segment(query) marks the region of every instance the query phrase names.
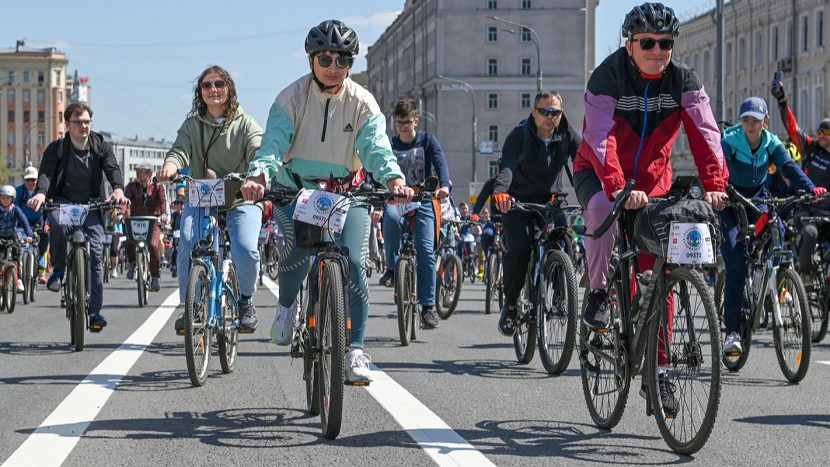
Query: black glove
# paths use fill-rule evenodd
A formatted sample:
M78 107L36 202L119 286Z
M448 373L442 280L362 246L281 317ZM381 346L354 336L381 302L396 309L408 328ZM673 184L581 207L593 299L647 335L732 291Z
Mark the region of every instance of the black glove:
M774 83L771 87L771 93L779 102L787 100L786 99L784 88L780 83Z

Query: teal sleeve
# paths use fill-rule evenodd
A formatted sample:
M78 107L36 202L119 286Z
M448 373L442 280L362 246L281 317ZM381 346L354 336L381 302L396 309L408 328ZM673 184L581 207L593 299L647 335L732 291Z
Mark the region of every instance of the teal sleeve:
M390 141L386 134L385 117L381 114L371 116L358 132L355 142L355 149L364 167L374 176L375 180L379 181L386 185L389 180L396 178L405 179L392 150Z
M265 173L266 181L271 180L277 173L282 165L284 156L290 148L293 140L295 130L291 118L275 101L270 110L265 132L262 137L261 145L255 154L249 165L248 172L248 177L255 177Z

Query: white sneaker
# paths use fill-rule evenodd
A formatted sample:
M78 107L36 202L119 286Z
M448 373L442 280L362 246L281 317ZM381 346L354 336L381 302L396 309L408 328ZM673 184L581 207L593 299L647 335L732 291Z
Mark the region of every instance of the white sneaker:
M111 278L117 278L118 276L117 270L113 269L111 273Z
M370 355L364 353L362 349L352 348L346 356L346 361L348 368L348 382L368 383L372 381L370 367L371 359Z
M25 289L24 290L24 285L22 281L22 279L18 278L17 281L17 293L23 293Z
M271 339L275 344L283 346L291 343L294 329L296 327L299 316L297 303L296 299L289 308L278 304L277 310L270 331L270 335Z
M723 354L732 354L736 353L741 354L742 352L741 337L735 332L731 332L727 337L724 343L723 348Z

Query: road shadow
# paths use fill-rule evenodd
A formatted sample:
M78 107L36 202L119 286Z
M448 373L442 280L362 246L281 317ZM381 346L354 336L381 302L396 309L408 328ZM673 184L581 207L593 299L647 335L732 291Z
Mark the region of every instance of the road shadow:
M773 415L739 418L734 420L742 423L776 426L792 425L801 427L806 426L821 428L830 429L830 415L826 414L806 414L802 415Z
M526 380L543 379L551 376L546 372L513 362L501 360L435 360L431 363L407 362L384 363L380 366L382 370L388 373L434 373L471 376L489 378L519 380ZM559 376L577 376L579 373L578 369L569 369Z
M760 378L742 377L739 372L730 372L725 369L721 380L723 385L748 387L767 388L776 388L792 386L796 387L798 386L783 380L776 380Z

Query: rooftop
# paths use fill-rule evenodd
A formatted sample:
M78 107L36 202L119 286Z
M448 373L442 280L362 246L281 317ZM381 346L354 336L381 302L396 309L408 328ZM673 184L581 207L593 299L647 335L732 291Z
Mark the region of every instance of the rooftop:
M173 141L166 141L165 139L157 140L152 137L145 139L139 138L138 135L132 138L119 135L111 132L103 131L99 131L106 141L114 144L118 144L127 146L150 147L162 149L169 149L172 145Z

